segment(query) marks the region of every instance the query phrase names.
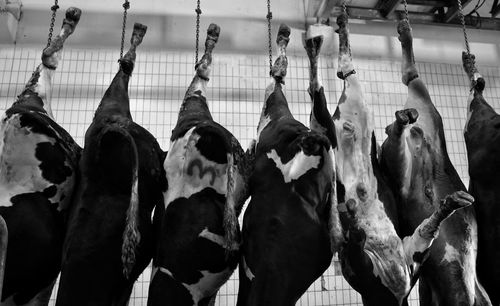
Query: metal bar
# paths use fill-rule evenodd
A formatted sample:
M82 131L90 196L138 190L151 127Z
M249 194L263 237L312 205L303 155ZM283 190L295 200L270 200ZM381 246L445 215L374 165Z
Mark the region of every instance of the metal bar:
M3 287L5 271L5 265L7 252L8 238L8 231L6 223L3 217L1 215L0 218L0 300L2 299L1 298Z
M453 6L450 6L447 11L445 17L445 22L448 23L450 22L458 16L459 12L459 8L457 3L454 3ZM471 0L466 0L462 1L462 7L464 11L468 5L473 1Z
M381 15L385 18L395 11L395 10L397 6L401 1L399 0L379 0L376 6L376 8L380 11Z
M447 5L445 1L433 0L425 1L427 0L407 0L408 4L411 5L415 5L433 7L438 8L447 6Z
M403 18L405 12L401 11L395 11L386 17L383 16L379 10L356 7L349 7L348 12L351 19L357 19L369 21L390 21ZM426 24L450 26L461 25L460 18L456 17L448 22L443 22L442 18L438 14L415 12L409 12L409 17L412 23L419 24ZM500 31L500 19L470 16L466 20L466 24L468 27L475 28L481 22L481 29L488 30L493 30ZM333 14L336 15L340 14L340 8L334 8Z

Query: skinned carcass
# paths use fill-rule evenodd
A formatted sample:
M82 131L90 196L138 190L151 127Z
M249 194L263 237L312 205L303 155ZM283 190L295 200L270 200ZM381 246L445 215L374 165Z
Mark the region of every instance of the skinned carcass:
M475 208L478 232L477 275L489 296L493 305L500 305L500 247L499 243L500 239L500 182L500 116L487 102L483 96L483 91L485 87L485 81L476 68L474 55L463 52L462 56L464 69L471 83L471 90L468 100L467 108L468 112L464 133L465 140L468 156L470 181L469 191L475 198Z
M53 75L59 63L64 42L74 31L80 19L81 11L73 7L68 9L60 32L42 52L42 63L36 69L22 92L3 117L0 124L0 215L5 219L8 230L8 244L1 305L47 305L56 279L60 270L62 246L66 228L67 214L70 207L77 174L77 167L80 149L71 136L59 125L54 121L50 104Z
M396 112L396 121L385 129L388 136L382 147L381 162L383 169L388 176L391 187L395 194L398 204L400 234L404 236L413 232L425 218L430 216L448 194L464 192L465 188L450 160L447 153L442 120L430 97L425 85L419 77L415 65L412 47L412 35L408 20L401 20L398 24L398 31L403 53L402 70L402 81L408 88L408 99L403 110ZM429 251L427 260L420 268L420 284L419 288L421 305L490 305L490 301L478 281L476 271L477 227L473 206L458 211L442 223L439 233Z
M136 55L136 47L141 43L147 28L135 23L130 48L126 54L119 62L120 68L103 97L97 109L92 123L86 132L84 150L79 164L81 175L75 196L74 208L70 218L67 236L65 240L59 289L56 304L60 306L97 305L127 305L134 282L151 260L154 249L154 232L151 216L154 207L162 203L162 192L166 187L161 162L164 155L154 137L146 130L132 120L129 103L128 83L134 67Z
M151 283L149 289L148 305L207 305L214 302L218 290L229 278L236 267L239 257L240 234L237 217L247 197L245 181L245 160L244 153L237 139L225 128L213 120L207 102L207 89L212 63L212 52L219 37L220 29L216 24L211 24L208 28L204 55L195 67L196 73L186 93L180 109L177 123L172 133L170 148L163 165L168 183L168 189L164 194L163 216L161 217L158 236L158 248L154 257Z
M339 38L339 69L337 75L346 82L333 119L337 130L338 145L336 155L338 174L339 206L342 210L341 219L346 235L346 241L339 253L343 274L352 287L362 295L363 305L408 305L407 298L418 277L420 268L427 257L429 249L438 233L441 223L458 209L470 205L474 199L462 190L446 196L444 200L437 204L430 216L422 221L409 235L402 240L397 233L399 227L396 201L380 168L377 153L377 145L374 132L374 121L373 114L364 98L361 85L356 76L350 52L346 14L341 14L337 19ZM414 121L419 114L413 112L409 114Z
M240 282L237 305L241 306L260 305L293 305L307 289L329 266L334 252L342 239L336 206L334 160L332 147L328 135L334 140L334 131L331 123L322 119L329 114L322 114L326 109L324 105L315 105L323 101L314 101L311 123L314 129L309 129L293 118L282 90L287 69L286 47L289 40L290 28L281 24L278 34L279 55L271 71L271 82L266 90L265 100L257 130L257 139L255 145L250 149L254 157L254 165L249 185L251 200L245 212L242 233L243 248L239 269ZM319 88L310 88L316 92Z

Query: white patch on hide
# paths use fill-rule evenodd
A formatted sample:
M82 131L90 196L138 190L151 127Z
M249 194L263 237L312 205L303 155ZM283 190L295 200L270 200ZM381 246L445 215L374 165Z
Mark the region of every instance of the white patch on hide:
M405 163L404 165L400 165L407 168L401 170L404 171L402 186L401 189L403 196L408 197L411 185L412 175L411 175L413 164L412 152L410 150L408 142L410 138L410 127L406 127L403 133L401 141L404 141L403 151Z
M206 271L199 271L202 275L202 277L197 283L193 284L189 284L181 283L190 293L192 298L194 302L193 306L197 306L200 300L207 297L211 296L216 293L219 288L226 282L233 273L232 269L228 268L218 273L213 273ZM166 274L172 278L177 281L173 275L168 269L159 266L159 271Z
M207 271L199 271L204 276L195 284L190 284L190 285L183 283L181 284L189 291L194 302L193 306L197 306L200 300L207 297L214 295L218 290L229 278L232 274L233 270L228 268L218 273L211 273Z
M41 161L35 157L35 153L37 145L44 142L54 144L56 140L43 134L34 133L28 127L21 127L20 120L20 115L16 114L7 119L1 121L0 132L0 206L5 207L9 207L13 204L10 200L13 196L25 193L40 192L54 184L43 178L40 167ZM64 188L58 188L56 195L49 199L52 203L59 202ZM73 176L62 183L65 184L73 179Z
M312 156L306 155L303 151L299 151L294 157L294 158L285 164L282 163L280 157L274 148L268 154L267 152L267 157L275 162L277 168L282 172L285 183L288 183L299 178L312 168L318 168L320 162L321 156Z
M250 269L247 264L244 256L242 256L242 262L244 271L247 278L251 281L255 278L255 276Z
M219 164L205 158L195 146L200 137L199 135L193 133L194 126L181 138L172 143L164 163L169 188L164 194L165 210L171 202L182 197L188 198L192 195L206 188L211 188L220 194L227 195L227 164ZM191 175L187 174L190 166L193 174ZM195 161L197 166L193 166Z
M442 262L446 262L450 263L454 261L460 261L460 254L458 250L451 245L447 243L446 242L445 249L445 253L441 261Z
M222 247L226 246L225 245L225 240L223 236L215 234L211 232L206 228L199 234L199 237L201 237L213 242L218 245Z
M51 96L52 86L52 80L55 70L48 68L41 64L40 72L40 76L37 83L35 87L35 91L42 100L44 104L43 107L47 112L48 116L53 119L54 119L51 108L50 100Z

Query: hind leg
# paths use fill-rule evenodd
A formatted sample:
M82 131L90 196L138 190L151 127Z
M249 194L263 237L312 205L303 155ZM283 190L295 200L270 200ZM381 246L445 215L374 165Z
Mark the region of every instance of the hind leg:
M218 40L220 32L220 28L218 25L211 23L207 31L207 35L205 43L205 51L202 57L195 66L195 75L191 83L186 92L179 114L179 121L184 117L192 112L199 116L200 112L201 113L207 116L211 119L211 117L206 100L207 85L210 77L212 65L212 52Z

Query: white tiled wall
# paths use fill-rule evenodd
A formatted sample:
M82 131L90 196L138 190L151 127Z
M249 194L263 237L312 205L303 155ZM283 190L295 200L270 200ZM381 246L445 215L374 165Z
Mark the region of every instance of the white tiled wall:
M131 108L134 119L156 136L162 148L167 149L169 139L183 95L193 75L193 53L147 51L139 48L136 66L130 85ZM213 117L232 132L245 149L256 133L256 128L268 79L268 61L266 55L218 54L216 48L208 98ZM82 145L85 131L92 119L94 111L117 69L118 50L74 49L68 48L64 51L63 60L55 76L52 101L55 119ZM465 184L468 185L467 162L462 132L466 116L466 101L468 93L468 83L460 65L417 63L421 77L426 83L436 106L443 117L449 154L452 161ZM393 121L395 111L402 108L406 98L406 88L400 81L399 62L355 58L355 66L360 80L363 84L366 99L374 109L377 139L381 142L384 138L384 127ZM0 46L0 108L6 109L22 89L38 62L41 54L41 48ZM316 281L297 305L361 305L361 298L347 283L340 274L337 261L334 261L321 280ZM298 120L308 125L310 102L306 89L308 85L308 61L304 53L289 56L289 66L285 90L291 110ZM332 112L341 93L342 82L336 78L336 58L322 58L321 71ZM479 67L487 81L486 98L495 109L500 110L500 67ZM237 274L220 290L216 305L235 305L238 285ZM146 270L136 284L130 305L146 305L147 294L150 271ZM413 290L410 305L418 305L417 290Z

